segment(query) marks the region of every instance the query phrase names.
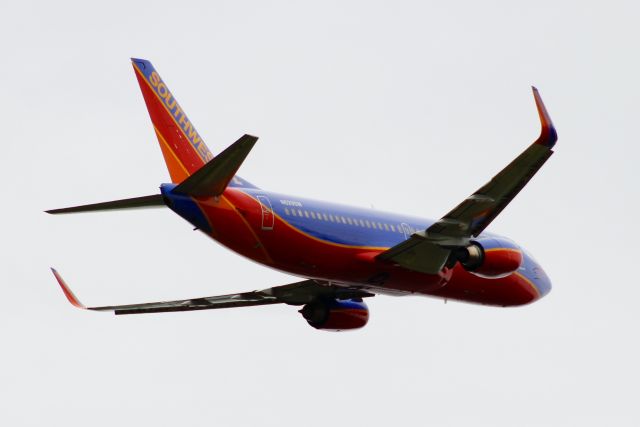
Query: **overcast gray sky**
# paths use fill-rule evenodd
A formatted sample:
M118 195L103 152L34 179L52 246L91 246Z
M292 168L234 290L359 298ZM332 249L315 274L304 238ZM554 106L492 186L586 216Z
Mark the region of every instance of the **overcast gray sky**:
M638 425L638 260L638 201L639 33L637 2L556 1L412 2L243 2L128 2L7 1L0 3L2 163L3 202L0 265L3 276L2 351L0 358L0 425L52 425L302 425L319 426L356 424L421 426ZM241 176L269 190L437 218L475 190L538 136L538 120L529 86L537 84L559 131L556 154L489 229L516 239L540 261L555 284L552 293L534 305L512 309L489 308L424 298L377 297L370 301L371 321L363 331L339 334L316 332L289 306L126 317L75 310L64 298L48 269L56 265L84 303L99 305L194 297L257 289L290 282L292 278L246 261L200 234L167 209L59 217L46 216L43 209L150 194L169 179L128 57L133 56L151 59L214 153L248 132L262 137L241 170Z

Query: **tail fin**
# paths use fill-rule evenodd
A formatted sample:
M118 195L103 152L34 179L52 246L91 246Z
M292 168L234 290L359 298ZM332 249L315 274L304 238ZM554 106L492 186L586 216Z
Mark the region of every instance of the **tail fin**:
M132 63L166 163L173 183L179 183L199 169L206 163L214 157L179 104L150 62L143 59L132 58Z

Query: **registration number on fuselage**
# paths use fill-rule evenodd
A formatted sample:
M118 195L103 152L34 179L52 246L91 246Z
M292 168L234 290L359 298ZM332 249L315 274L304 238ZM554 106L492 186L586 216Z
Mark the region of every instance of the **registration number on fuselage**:
M303 206L301 202L297 201L287 200L281 199L280 202L282 205L287 206L301 207Z

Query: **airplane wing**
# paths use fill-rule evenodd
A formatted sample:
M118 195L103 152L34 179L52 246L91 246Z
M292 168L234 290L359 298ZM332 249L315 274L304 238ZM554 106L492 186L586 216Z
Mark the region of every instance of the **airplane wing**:
M409 269L431 274L436 274L444 267L453 249L469 245L469 238L478 236L516 196L553 153L552 149L557 140L557 133L537 89L533 87L533 92L542 127L540 137L521 154L487 183L426 230L415 233L407 240L378 255L378 259L394 262Z
M340 299L361 298L374 296L373 294L357 289L335 286L328 283L309 280L262 290L242 293L160 302L110 306L92 307L87 307L78 300L59 273L52 267L52 272L69 302L77 308L96 311L111 311L118 315L168 312L201 310L262 305L283 303L291 305L303 305L320 298L333 298Z

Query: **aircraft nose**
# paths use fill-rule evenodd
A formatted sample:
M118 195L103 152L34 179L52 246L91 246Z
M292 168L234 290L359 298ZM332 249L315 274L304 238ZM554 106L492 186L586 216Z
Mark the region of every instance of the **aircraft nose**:
M550 292L552 287L551 282L545 271L541 267L537 266L533 268L534 274L533 280L537 287L540 294L540 298L546 295Z
M530 254L525 252L525 256L520 271L536 288L539 294L538 298L542 298L550 292L552 287L551 282L545 271L540 265Z

